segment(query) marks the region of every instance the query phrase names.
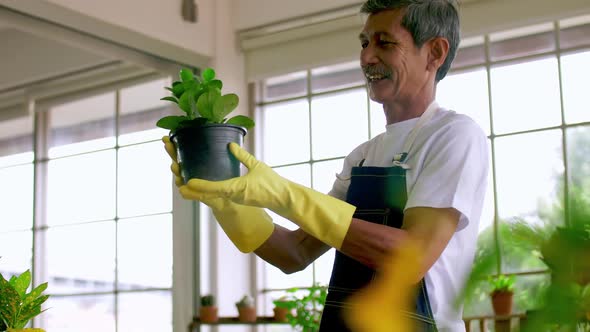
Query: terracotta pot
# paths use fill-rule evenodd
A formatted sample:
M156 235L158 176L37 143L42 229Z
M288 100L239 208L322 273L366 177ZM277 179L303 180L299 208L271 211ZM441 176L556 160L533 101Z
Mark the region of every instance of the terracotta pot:
M201 322L206 323L214 323L218 321L218 308L215 306L203 306L205 307L200 307L200 318Z
M492 305L494 312L496 316L503 316L510 315L512 312L513 296L513 292L507 291L496 291L491 294Z
M288 321L287 315L292 312L290 311L292 310L285 308L275 307L273 308L274 314L274 319L275 321L286 322Z
M255 307L238 307L238 312L239 314L238 318L240 322L256 322L257 318L256 309Z

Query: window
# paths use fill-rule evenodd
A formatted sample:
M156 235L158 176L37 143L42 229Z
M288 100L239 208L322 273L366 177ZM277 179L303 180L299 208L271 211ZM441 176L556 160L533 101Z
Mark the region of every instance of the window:
M165 113L169 113L168 105L151 96L162 94L162 87L169 85L169 79L161 79L61 104L45 110L37 110L35 117L37 131L33 131L33 116L23 119L0 121L0 196L3 202L11 201L11 208L0 211L0 257L0 271L8 276L33 268L37 282L48 282L50 298L45 305L48 309L34 324L50 331L172 331L172 185L169 174L169 162L163 155L160 139L167 131L155 128L155 122ZM33 154L33 140L40 142Z
M590 67L590 22L587 17L570 19L472 38L463 41L450 73L437 87L437 100L443 106L468 115L478 123L489 137L492 166L486 199L480 225L480 241L487 241L493 245L505 241L501 232L496 242L494 226L516 217L535 223L563 224L569 222L564 207L580 189L588 196L590 166L590 117L585 96ZM341 169L343 159L354 147L384 131L385 121L381 106L368 100L357 61L328 66L268 79L258 83L260 97L257 101L257 115L262 120L258 144L262 159L288 178L326 193L331 189L335 173ZM293 286L304 287L316 282L328 284L334 254L333 249L304 271L288 276L262 261L258 268L264 285L260 291L267 314L271 312L271 300L280 295L281 290ZM530 292L516 301L517 310L526 310L528 300L546 279L545 266L537 260L525 260L503 250L499 272L518 274L517 282ZM465 310L465 316L492 313L489 301L484 295L481 300L474 300ZM275 220L289 228L295 228L292 224L274 215Z

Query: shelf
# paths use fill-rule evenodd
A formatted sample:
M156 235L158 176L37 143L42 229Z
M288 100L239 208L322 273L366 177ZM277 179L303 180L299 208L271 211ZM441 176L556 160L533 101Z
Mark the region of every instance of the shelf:
M198 317L194 318L190 326L191 329L199 325L248 325L271 324L288 324L288 322L275 321L273 316L262 316L257 318L256 322L243 322L239 321L238 317L219 317L218 321L214 323L202 323Z

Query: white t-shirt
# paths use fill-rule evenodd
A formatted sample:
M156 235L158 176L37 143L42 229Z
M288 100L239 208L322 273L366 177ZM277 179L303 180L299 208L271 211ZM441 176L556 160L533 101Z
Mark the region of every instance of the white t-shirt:
M442 332L455 332L466 331L462 319L462 307L458 311L454 309L454 302L461 290L470 271L475 253L479 221L486 191L489 166L487 138L481 128L470 117L441 108L434 102L429 107L438 107L434 115L419 131L407 157L406 162L410 167L406 173L406 180L408 199L405 209L415 207L454 208L461 213L458 229L441 255L425 276L425 280L431 306L438 329ZM349 177L353 166L358 166L361 160L365 159L363 166L372 166L385 167L392 166L393 155L407 151L402 151L407 136L418 121L418 117L386 126L386 132L357 147L345 158L343 169L329 194L344 201L350 181L345 179Z

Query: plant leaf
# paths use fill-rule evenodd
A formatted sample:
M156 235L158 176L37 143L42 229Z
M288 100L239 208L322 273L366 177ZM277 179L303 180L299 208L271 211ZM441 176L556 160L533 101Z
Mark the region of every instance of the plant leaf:
M41 306L49 297L49 295L45 295L38 297L34 300L26 305L22 306L17 319L16 324L17 328L23 328L29 321L31 319L41 313Z
M184 85L180 82L177 81L173 83L172 91L173 95L177 98L180 98L183 94L185 90Z
M187 114L187 117L189 117L191 112L191 104L193 104L191 97L192 94L187 92L188 93L183 93L179 100L178 104L179 108Z
M41 284L33 289L30 293L26 294L22 301L22 305L26 305L32 302L37 298L41 296L43 292L47 289L48 285L47 281L46 283Z
M179 75L183 83L189 81L194 80L195 79L193 74L192 71L186 68L181 69L181 70Z
M237 95L233 94L228 94L222 96L216 100L213 109L213 122L221 123L225 117L227 115L233 111L237 107L239 100Z
M172 130L176 129L181 122L188 119L186 116L167 116L162 118L156 123L156 127L157 126L164 129Z
M214 113L214 106L216 102L221 96L221 92L217 89L211 89L207 92L202 94L198 99L197 103L197 107L198 111L201 116L210 120L213 122L215 117L213 111Z
M0 317L5 323L9 327L14 324L15 318L18 312L18 307L20 303L20 297L18 293L9 282L5 280L3 276L0 273Z
M21 300L22 299L23 299L29 286L31 282L31 275L30 270L24 271L21 275L16 278L11 278L11 281L9 282L14 289L19 295Z
M215 77L216 73L215 72L212 68L207 68L203 71L202 75L204 82L208 82L212 81Z
M208 86L216 88L220 90L222 89L223 85L222 81L217 79L210 81L208 84Z
M170 101L174 103L178 104L178 100L174 97L168 96L169 97L164 97L159 100L161 100Z
M253 120L246 116L241 115L237 115L229 119L226 123L243 127L247 129L251 129L255 125Z

